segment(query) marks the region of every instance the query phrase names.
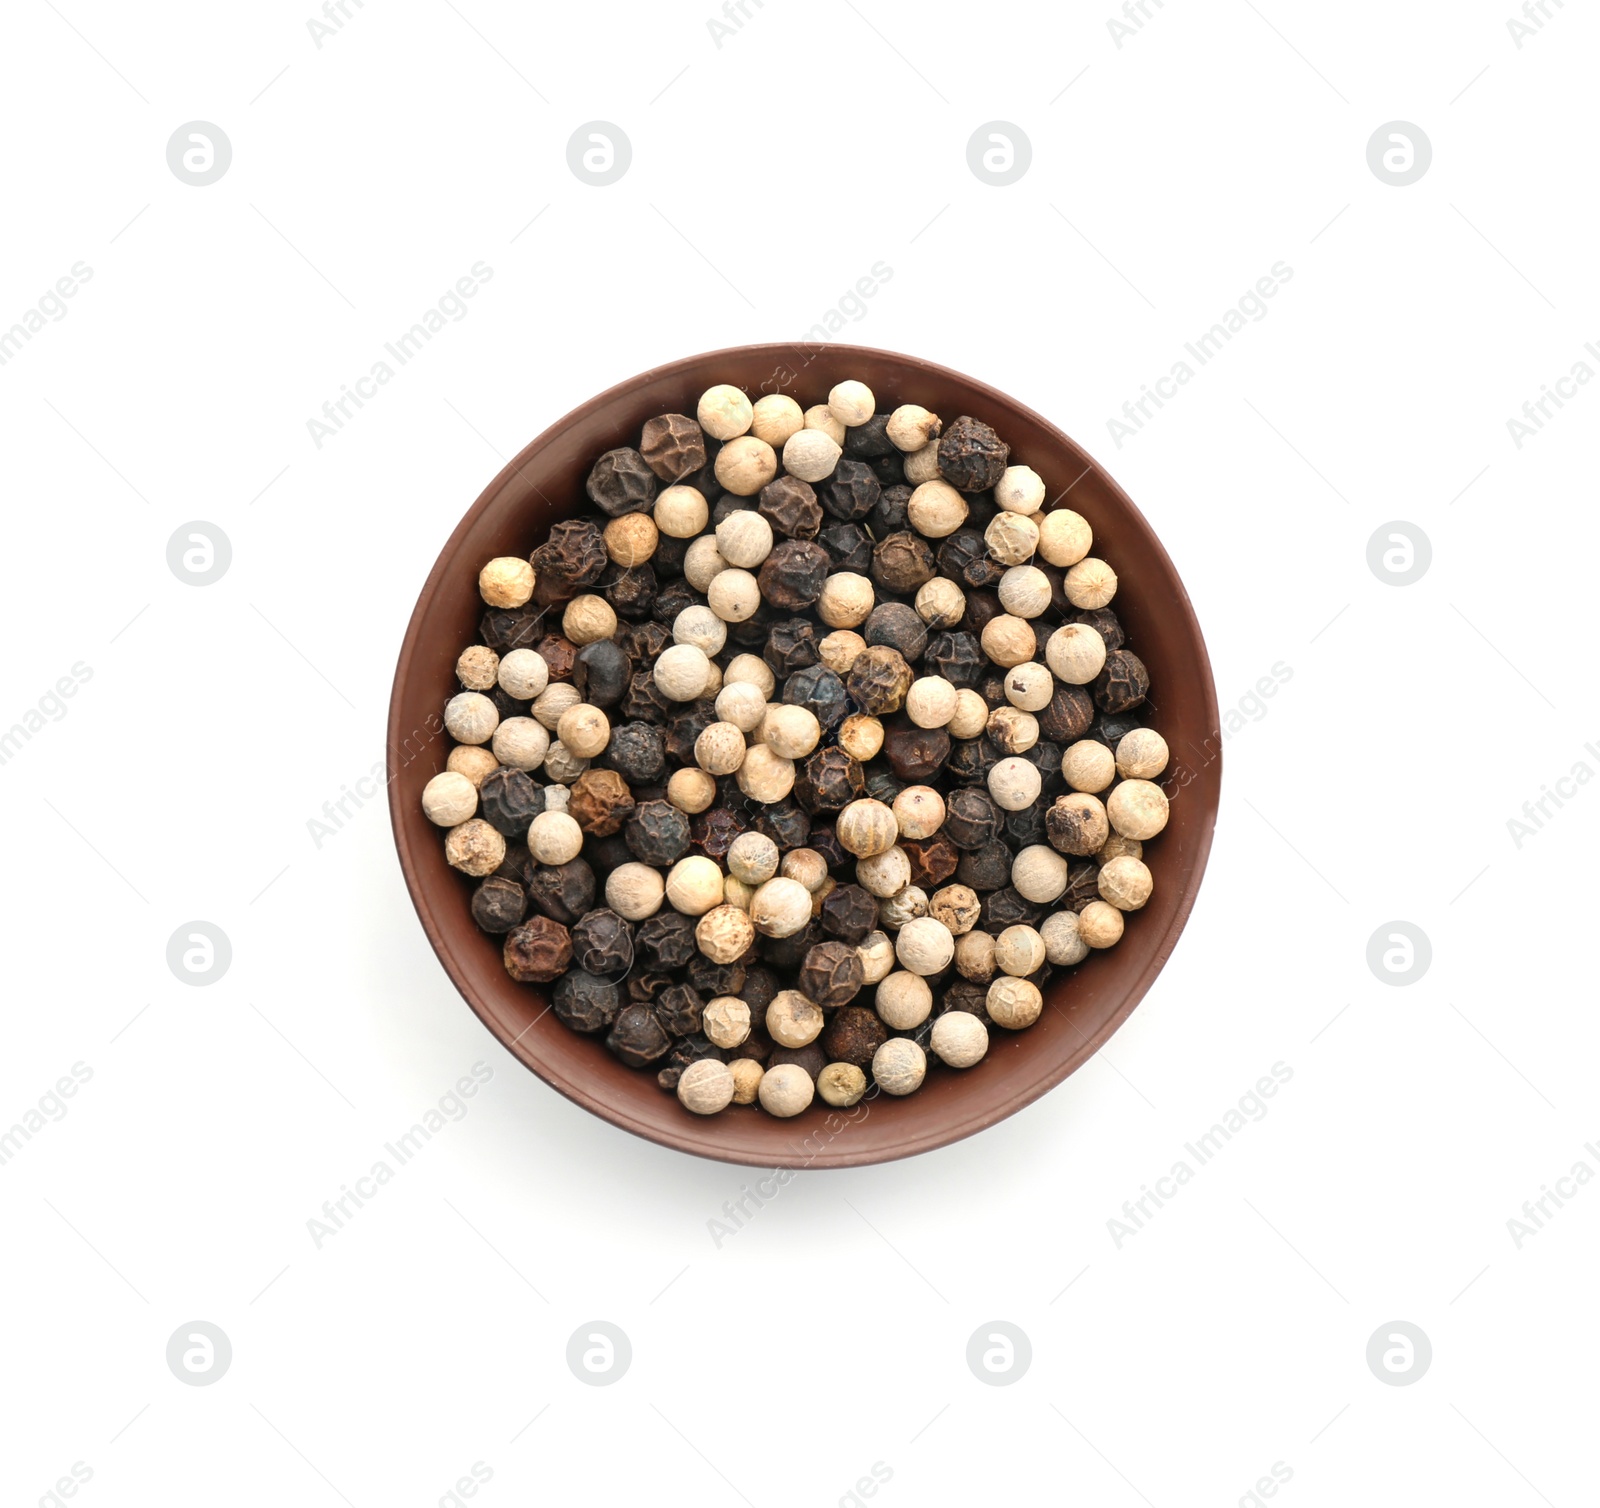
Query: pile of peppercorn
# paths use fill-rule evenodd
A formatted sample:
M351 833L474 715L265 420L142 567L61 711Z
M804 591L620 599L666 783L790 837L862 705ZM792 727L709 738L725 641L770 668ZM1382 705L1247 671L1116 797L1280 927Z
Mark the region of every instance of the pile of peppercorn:
M553 1012L703 1115L754 1102L776 1115L921 1087L930 1059L964 1070L984 1059L992 1029L1017 1033L1038 1021L1049 976L1116 942L1153 890L1142 847L1167 824L1165 739L1139 719L1149 680L1113 609L1116 572L1092 553L1093 530L983 422L905 404L883 413L865 384L846 380L815 408L721 384L701 396L695 417L666 413L645 423L639 444L600 455L586 481L590 511L555 525L528 558L500 557L482 567L480 641L464 650L443 719L456 747L422 794L425 814L444 829L447 861L473 880L472 917L502 942L511 978L551 987Z

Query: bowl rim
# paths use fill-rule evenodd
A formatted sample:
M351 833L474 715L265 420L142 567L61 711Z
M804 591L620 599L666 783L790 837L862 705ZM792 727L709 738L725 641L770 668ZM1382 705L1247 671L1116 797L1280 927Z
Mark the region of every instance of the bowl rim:
M852 356L884 360L933 373L970 387L1001 411L1020 412L1068 451L1079 453L1124 510L1126 524L1166 565L1174 588L1170 601L1198 648L1196 669L1208 733L1221 729L1209 649L1185 584L1157 534L1127 492L1087 449L1031 406L976 377L934 361L883 348L828 342L810 348L805 341L777 341L722 348L679 358L632 375L581 402L539 432L490 480L445 541L420 589L405 630L391 684L385 756L390 824L405 885L429 943L455 988L487 1030L516 1059L564 1097L612 1125L675 1151L742 1166L799 1169L859 1167L902 1159L961 1141L1021 1111L1072 1075L1098 1053L1142 1001L1171 956L1186 925L1205 876L1220 803L1223 756L1221 739L1209 760L1215 793L1192 836L1193 873L1164 932L1149 942L1143 964L1112 1012L1055 1066L1043 1071L1001 1102L979 1106L932 1131L922 1128L865 1148L827 1145L809 1156L758 1156L718 1145L706 1132L719 1118L692 1119L679 1134L633 1116L627 1102L601 1098L580 1079L557 1072L505 1033L492 1012L475 997L455 953L455 939L427 901L419 862L402 811L397 753L407 735L400 703L420 648L422 622L447 572L456 569L456 547L507 488L521 481L524 468L560 431L656 378L681 374L710 363L770 357L783 370L800 375L789 363L800 350L808 351L804 365L823 353L847 365ZM852 1141L837 1132L829 1141Z

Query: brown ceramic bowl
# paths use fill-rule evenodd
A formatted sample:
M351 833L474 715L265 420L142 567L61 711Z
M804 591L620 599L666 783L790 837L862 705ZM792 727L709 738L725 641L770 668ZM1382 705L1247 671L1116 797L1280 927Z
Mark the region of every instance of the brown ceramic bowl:
M426 934L457 989L500 1043L551 1086L600 1117L657 1143L707 1157L761 1167L848 1167L887 1161L934 1149L980 1131L1029 1104L1088 1060L1143 998L1177 942L1205 869L1220 795L1220 740L1214 685L1202 634L1178 573L1148 524L1117 484L1077 444L1032 410L984 383L923 360L864 347L746 346L692 357L642 374L588 400L533 441L493 480L454 530L422 589L396 665L388 730L390 809L402 871ZM449 752L439 712L457 688L452 670L460 650L475 641L482 608L476 585L480 565L496 556L529 554L554 522L588 507L583 483L596 456L611 447L636 444L644 420L666 411L694 414L698 396L716 382L734 382L752 393L789 391L805 406L824 400L831 384L847 377L867 382L883 410L915 401L951 420L966 413L992 424L1011 447L1014 461L1031 465L1095 528L1095 554L1109 560L1121 577L1115 608L1151 674L1155 724L1174 752L1164 783L1172 802L1170 824L1146 852L1155 880L1154 898L1130 920L1122 942L1052 979L1042 1020L1019 1035L995 1029L987 1059L963 1073L934 1066L922 1090L901 1100L881 1095L841 1114L817 1100L801 1117L779 1121L753 1105L699 1119L656 1085L653 1074L622 1067L597 1039L573 1033L548 1012L546 991L512 982L502 967L500 939L479 932L468 913L471 884L445 864L442 833L420 811L420 792Z

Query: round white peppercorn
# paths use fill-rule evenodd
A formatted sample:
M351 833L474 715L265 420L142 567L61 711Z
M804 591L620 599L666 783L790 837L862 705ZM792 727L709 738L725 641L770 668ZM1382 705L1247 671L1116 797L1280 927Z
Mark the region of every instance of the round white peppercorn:
M552 742L543 762L543 769L548 780L562 786L571 785L589 766L590 758L577 756L558 740Z
M512 651L499 660L498 683L507 694L518 700L531 700L541 695L549 686L549 666L537 651L525 648Z
M1054 913L1045 919L1040 929L1045 944L1047 962L1058 967L1074 965L1082 961L1089 953L1088 945L1080 938L1077 914L1069 910Z
M760 1063L751 1058L736 1058L728 1065L735 1081L735 1090L732 1103L738 1105L748 1105L755 1102L759 1094L760 1085L764 1077L764 1069Z
M800 759L812 753L817 747L822 735L822 727L815 714L801 705L777 704L768 709L762 727L762 742L774 753L790 760Z
M1005 693L1010 704L1027 713L1039 712L1049 706L1055 691L1055 680L1047 666L1031 659L1008 669L1004 679Z
M555 733L561 716L570 708L581 704L582 696L571 683L558 681L550 684L534 699L531 709L532 715L550 732Z
M741 509L728 514L716 527L715 535L719 551L730 566L752 571L765 560L773 548L774 537L771 525L765 516L752 509Z
M856 866L856 882L874 896L880 898L890 897L911 883L910 859L903 849L895 845L884 852L860 859Z
M1000 756L1024 754L1039 742L1040 732L1038 720L1032 713L1008 702L989 713L985 729ZM1026 668L1020 665L1007 673L1006 685L1009 690L1010 678Z
M533 595L535 584L535 572L529 560L514 557L499 557L488 562L479 573L479 590L484 602L494 608L514 608L524 606Z
M506 839L484 819L473 817L450 829L446 837L445 852L448 863L457 870L477 878L487 876L500 866L506 855Z
M885 731L881 722L875 717L864 714L853 714L845 719L838 732L838 743L851 757L863 763L875 757L883 747Z
M1111 792L1106 802L1106 812L1110 823L1120 835L1142 841L1155 837L1167 824L1170 804L1159 786L1147 780L1131 779L1120 782Z
M1103 845L1110 833L1110 824L1105 806L1095 794L1075 791L1056 799L1046 817L1053 843L1060 851L1076 856L1086 856L1094 853Z
M893 942L883 930L873 930L857 947L857 954L862 960L866 985L871 986L879 984L893 971L896 960Z
M952 1010L937 1018L932 1027L930 1045L933 1054L950 1067L961 1069L973 1066L985 1056L989 1043L988 1029L977 1016L962 1010Z
M730 965L749 951L755 941L755 930L748 912L725 903L705 913L696 925L695 936L698 950L715 964Z
M835 385L830 391L828 398L828 407L833 416L849 428L864 424L875 415L875 398L870 388L857 380L846 380Z
M464 690L488 691L496 684L499 666L499 657L496 652L484 645L474 645L463 651L458 658L456 669L457 678Z
M602 539L609 559L626 570L646 563L655 555L659 542L659 530L650 514L632 513L613 519L603 528Z
M930 539L942 539L955 532L965 522L969 511L967 502L958 490L942 479L934 479L917 484L907 505L907 519L916 531Z
M1123 912L1104 901L1097 900L1089 903L1078 915L1079 936L1090 948L1102 949L1114 946L1122 937L1125 925Z
M908 1095L920 1087L926 1075L926 1056L921 1046L910 1038L891 1038L876 1050L872 1062L872 1073L877 1084L887 1093L897 1096Z
M919 727L933 729L947 726L956 711L956 688L943 676L924 676L915 680L906 695L905 710L910 720Z
M1005 928L996 939L995 958L996 965L1003 973L1018 977L1026 977L1033 974L1046 962L1046 950L1042 935L1034 928L1023 923Z
M530 717L513 717L501 722L493 737L493 754L500 764L524 771L537 770L545 760L551 743L549 732L535 719Z
M837 629L824 636L817 645L823 665L842 677L848 673L861 653L867 648L866 640L859 634L849 629Z
M711 661L706 686L702 694L703 698L714 699L716 695L720 693L723 683L723 673L720 667L715 661Z
M790 1048L805 1047L819 1036L825 1024L825 1017L820 1007L798 990L781 990L773 999L765 1012L765 1026L768 1033L779 1045Z
M804 415L799 405L793 398L781 393L772 393L764 396L754 402L750 432L770 446L780 449L789 437L804 426Z
M580 703L562 713L557 725L557 738L574 759L590 760L603 753L610 740L610 723L605 713L592 705Z
M767 699L754 684L729 679L716 697L715 706L719 719L733 726L742 733L751 733L761 726L767 714Z
M719 1113L733 1101L735 1084L732 1072L728 1065L715 1058L704 1058L691 1063L682 1073L677 1086L677 1095L681 1104L692 1113L706 1115Z
M991 982L986 996L985 1005L991 1019L998 1025L1009 1030L1021 1030L1031 1026L1039 1019L1043 1008L1042 995L1038 988L1025 978L1002 975Z
M845 425L833 415L826 403L813 406L805 410L803 416L804 428L818 431L824 434L836 444L842 447L847 431Z
M929 913L943 924L958 941L976 925L981 913L981 904L975 891L963 884L951 884L936 891L930 902Z
M665 899L674 909L685 915L698 917L723 903L723 872L715 861L702 855L690 855L678 861L668 874L665 885Z
M1046 663L1057 678L1070 685L1087 685L1099 675L1104 666L1107 654L1105 640L1097 630L1086 624L1070 624L1057 629L1045 643Z
M998 595L1007 613L1019 618L1030 619L1038 617L1049 608L1051 601L1051 581L1039 567L1030 565L1016 565L1005 572L998 587Z
M780 850L772 838L753 829L738 835L728 848L726 859L730 874L749 885L760 885L777 874L780 861Z
M759 1082L758 1095L761 1107L777 1118L790 1118L803 1112L811 1104L815 1090L814 1082L804 1068L794 1063L784 1063L765 1071Z
M1095 739L1083 739L1069 746L1063 753L1061 767L1062 775L1073 791L1084 793L1097 794L1110 786L1116 775L1115 759L1109 748Z
M922 1024L932 1012L933 992L926 979L916 972L901 970L890 974L876 987L875 1008L881 1020L893 1030L910 1030Z
M948 730L952 737L963 739L976 738L986 729L990 710L980 694L969 688L960 688L957 692L957 702L955 711L948 726Z
M499 712L492 700L480 692L463 692L452 697L446 705L444 719L446 730L458 743L475 745L489 742L499 722Z
M692 540L685 554L683 569L684 579L697 591L706 593L717 575L730 568L718 550L714 535L703 535Z
M693 701L704 693L710 676L710 661L703 650L693 644L674 644L665 649L657 659L653 671L654 683L669 700L679 702Z
M871 613L876 601L875 592L870 579L855 572L837 572L827 577L815 606L816 614L831 628L849 629L863 623Z
M954 628L966 613L966 598L958 584L948 578L935 576L918 588L914 601L915 612L934 630Z
M841 846L848 852L861 859L881 854L893 848L899 835L898 822L891 807L868 797L851 802L842 809L836 823L836 835Z
M704 530L709 519L709 506L703 494L692 485L679 484L668 487L658 494L653 505L653 521L660 534L673 538L692 539Z
M929 915L929 904L925 891L914 885L908 885L893 896L880 900L878 906L879 923L887 930L898 931L910 922Z
M735 908L747 915L751 901L757 887L742 881L730 874L725 877L723 883L723 900L725 905Z
M714 776L722 776L734 773L742 764L746 751L745 736L732 722L711 723L697 738L694 747L695 762L701 769Z
M1097 863L1103 865L1118 857L1128 856L1137 859L1143 859L1143 844L1140 840L1127 838L1113 831L1103 845L1096 852L1094 856Z
M475 789L481 786L483 779L495 769L500 767L500 762L487 748L475 745L460 745L451 750L446 762L447 770L462 775L470 781Z
M744 653L736 656L730 661L726 672L725 681L729 684L748 684L757 687L762 693L763 707L776 690L776 678L774 673L759 655Z
M1112 859L1100 868L1098 876L1098 890L1102 899L1120 911L1132 911L1140 909L1147 903L1153 890L1153 880L1150 869L1140 860L1127 855Z
M562 620L562 632L574 645L581 646L611 637L616 633L618 622L616 612L604 598L591 594L584 594L573 599L565 608Z
M907 453L903 466L906 482L914 486L941 479L938 461L939 442L931 439L927 444L915 451Z
M690 644L699 649L708 658L720 652L726 641L727 625L706 605L696 603L683 608L673 620L672 629L674 644Z
M760 742L748 747L744 760L735 777L741 791L753 800L764 805L776 803L788 795L792 789L796 778L794 762Z
M931 916L922 916L907 922L900 930L896 940L896 955L903 968L916 975L926 976L939 974L950 965L954 954L954 937L944 924Z
M954 958L956 968L962 977L977 983L986 983L994 977L996 970L994 937L986 931L971 930L958 938Z
M729 996L714 997L705 1007L702 1017L702 1031L715 1046L726 1049L739 1046L749 1037L752 1023L750 1007L744 1000Z
M819 851L808 848L793 849L783 856L778 873L799 883L814 897L822 889L829 877L827 861Z
M1116 769L1124 778L1152 781L1165 770L1169 756L1168 744L1160 733L1151 728L1135 728L1121 738L1116 746L1115 761Z
M578 857L583 845L583 833L577 821L566 812L546 810L536 815L530 824L527 840L531 855L541 865L554 866L566 863Z
M702 769L685 767L672 773L667 784L667 799L670 804L689 815L695 815L708 809L717 797L716 779Z
M1037 767L1025 758L1014 756L999 760L990 770L987 783L991 797L1005 811L1020 811L1034 804L1039 798L1042 788L1042 776Z
M477 811L478 797L477 786L464 774L446 771L433 775L424 788L421 802L425 817L439 826L454 827L473 817Z
M860 1101L866 1091L867 1080L862 1068L850 1063L837 1062L826 1065L819 1074L816 1083L816 1091L825 1103L837 1109L852 1107Z
M1068 882L1068 862L1062 855L1048 845L1036 844L1022 848L1014 857L1011 873L1011 885L1026 900L1038 904L1054 902L1065 892Z
M832 474L842 454L841 445L821 429L808 428L796 432L785 442L782 453L784 469L790 474L806 482L820 482Z
M755 930L766 936L779 939L789 937L802 930L811 921L812 899L810 892L797 881L781 875L762 883L752 898L749 919Z
M745 392L730 384L717 384L706 390L698 400L696 417L702 429L717 440L729 441L747 432L753 420L753 407Z
M989 620L984 626L980 636L981 647L986 655L994 664L1007 669L1032 660L1037 649L1037 639L1032 625L1024 618L1010 614L1000 614Z
M898 836L910 839L930 838L943 825L946 815L946 803L938 791L926 785L913 785L906 787L895 796L891 809L898 826Z
M1080 561L1068 571L1064 583L1064 593L1073 606L1087 610L1105 607L1111 602L1116 592L1118 581L1115 573L1106 562L1091 557Z
M778 457L772 446L753 435L743 435L726 443L717 454L713 469L717 480L728 493L743 497L753 496L777 475Z
M1038 549L1039 529L1032 519L1022 514L1001 512L992 519L985 530L985 540L990 556L1000 564L1012 568L1020 567L1030 560Z
M1046 489L1043 480L1031 467L1024 465L1013 465L1006 468L994 489L994 499L997 506L1003 510L1021 515L1030 515L1039 512L1045 499Z
M920 405L902 404L891 413L886 428L887 437L901 452L914 452L922 449L939 436L943 428L939 417Z
M1044 515L1040 522L1039 554L1050 564L1059 567L1072 567L1086 557L1093 543L1092 529L1083 517L1070 509L1059 509Z
M630 862L619 866L606 877L604 892L607 906L628 921L642 921L660 911L665 895L665 882L659 871L644 863ZM535 818L536 825L542 818Z

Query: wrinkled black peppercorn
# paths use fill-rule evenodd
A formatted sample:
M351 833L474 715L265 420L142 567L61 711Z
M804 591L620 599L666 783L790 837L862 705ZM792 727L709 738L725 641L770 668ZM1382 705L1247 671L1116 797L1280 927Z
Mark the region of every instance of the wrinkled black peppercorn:
M817 542L826 552L833 571L867 574L871 567L873 540L859 523L848 522L829 525L819 533Z
M1096 704L1103 712L1115 714L1127 712L1143 703L1149 690L1149 675L1143 661L1129 650L1120 649L1109 652L1103 669L1093 684L1093 696Z
M1048 706L1036 715L1043 735L1051 741L1064 746L1080 739L1090 727L1094 714L1093 701L1086 687L1057 684Z
M864 1069L869 1066L875 1053L889 1037L888 1028L872 1009L860 1006L847 1005L839 1010L825 1027L819 1040L825 1057L830 1061L849 1063Z
M545 809L545 792L524 771L502 766L490 772L479 785L479 814L503 835L509 838L525 837L532 819Z
M606 452L601 456L589 474L586 484L587 495L609 518L648 510L657 494L659 480L639 452L628 446Z
M1125 640L1124 630L1116 613L1108 608L1080 610L1072 613L1069 618L1070 622L1089 625L1097 630L1104 641L1108 652L1123 648Z
M820 485L819 499L825 512L842 521L852 521L865 518L880 499L882 484L870 466L857 459L841 458L830 478Z
M674 970L683 968L696 951L693 919L674 911L662 910L638 924L634 939L637 952L647 968L658 970Z
M801 669L818 664L820 657L814 626L810 620L802 618L789 618L773 623L761 655L777 678L784 678Z
M484 614L480 622L479 635L483 643L503 656L514 649L532 647L536 642L542 629L544 612L521 609L492 609Z
M943 769L950 757L952 741L944 728L927 729L908 723L888 726L885 731L883 753L896 777L910 784L927 784Z
M875 539L882 540L891 534L908 528L908 507L912 489L897 480L894 485L885 485L878 500L867 520L868 529Z
M598 581L607 567L608 559L600 526L590 519L567 519L553 524L546 542L533 551L530 560L540 581L551 581L560 585L568 596Z
M888 437L887 427L892 414L885 412L875 414L864 423L847 429L843 449L845 455L855 458L868 459L898 455L898 449Z
M985 661L977 637L964 631L947 631L932 636L924 653L924 663L927 673L941 676L959 689L973 687L979 678Z
M613 640L601 640L583 646L576 656L573 673L573 683L586 703L605 709L616 706L627 691L633 671L632 662Z
M963 853L956 871L956 881L978 892L995 891L1008 884L1012 865L1012 854L1008 847L997 838L973 850Z
M984 785L999 756L992 742L985 734L976 739L953 741L948 766L950 777L963 786Z
M610 742L597 762L603 767L615 770L634 787L659 781L665 773L665 742L662 730L644 722L626 722L613 728Z
M825 732L833 732L851 711L845 685L834 671L819 664L799 669L788 675L783 683L782 700L785 704L804 706L814 713Z
M939 574L965 587L980 589L996 586L1004 573L1004 568L990 556L983 534L974 529L962 528L946 538L938 549L936 559Z
M660 867L671 866L688 852L690 841L690 823L687 815L665 800L654 800L638 804L623 830L625 840L630 851L638 861Z
M490 876L482 881L474 891L471 902L471 912L476 923L485 932L496 934L508 932L522 921L526 908L526 896L523 887L512 879Z
M677 704L670 701L660 689L649 669L635 671L618 709L623 716L637 722L662 724Z
M776 609L792 613L808 608L818 599L830 569L829 555L822 545L810 539L789 539L775 545L758 570L758 586L762 597Z
M705 1001L689 984L676 984L665 990L655 998L655 1007L657 1018L665 1029L675 1037L700 1032Z
M986 790L973 786L959 788L946 796L946 820L942 830L960 850L973 851L993 841L998 834L1001 812Z
M862 887L854 884L841 884L834 887L823 901L820 918L823 932L850 945L859 944L878 924L877 900Z
M681 764L694 764L694 746L699 737L717 718L714 699L702 699L684 706L679 703L677 712L670 718L665 731L665 743L668 754Z
M739 962L723 965L717 964L697 950L689 960L686 969L688 983L706 1000L726 996L738 997L745 984L746 970Z
M624 976L632 966L634 959L633 929L625 919L609 908L599 908L588 913L572 926L571 935L574 961L580 969L597 976Z
M935 571L934 553L927 541L913 531L903 530L884 537L874 548L871 574L872 580L885 590L906 595L914 594L918 587L934 577Z
M738 836L749 829L750 822L746 815L738 809L727 806L717 806L695 816L690 823L691 842L697 851L719 863L724 863L729 848Z
M707 455L704 433L695 419L681 414L672 413L651 418L642 428L640 452L655 476L669 485L683 482L693 473L706 465Z
M779 802L760 806L756 809L755 829L771 839L784 851L807 846L811 825L810 817L796 801L787 797Z
M835 812L864 795L865 785L861 764L837 745L820 749L807 759L795 787L796 800L810 813Z
M795 477L783 474L764 486L758 496L758 512L768 520L776 535L793 540L813 540L823 523L823 512L811 485Z
M552 1011L568 1028L585 1033L597 1033L611 1027L622 1007L622 995L616 984L587 973L579 968L565 974L555 985L552 994Z
M963 492L977 492L994 487L1005 471L1010 450L990 426L969 416L961 416L944 430L937 453L939 470L942 477Z
M928 636L927 625L909 605L897 602L887 602L876 605L867 619L862 632L869 646L885 646L897 650L907 662L920 658L927 644Z
M649 1006L631 1003L618 1013L606 1039L606 1045L622 1062L632 1067L643 1067L661 1057L670 1049L670 1038Z
M532 866L526 878L530 904L534 909L552 919L568 925L574 922L592 906L596 892L596 882L593 870L583 859L578 858L558 866Z
M997 934L1012 925L1024 925L1036 926L1044 917L1045 907L1026 900L1013 887L1007 886L984 895L978 925L983 929Z

